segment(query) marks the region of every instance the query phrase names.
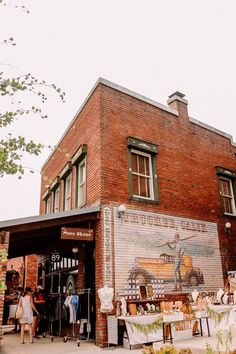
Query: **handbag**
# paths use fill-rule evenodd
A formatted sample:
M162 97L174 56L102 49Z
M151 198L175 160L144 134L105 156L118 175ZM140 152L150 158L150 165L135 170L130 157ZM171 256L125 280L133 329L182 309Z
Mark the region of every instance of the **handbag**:
M21 319L23 315L23 307L20 305L19 305L16 311L15 319L16 318L17 319Z

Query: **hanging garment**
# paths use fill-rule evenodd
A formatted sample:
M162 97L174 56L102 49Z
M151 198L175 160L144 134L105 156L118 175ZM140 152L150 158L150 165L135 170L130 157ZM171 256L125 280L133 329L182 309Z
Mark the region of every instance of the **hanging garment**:
M71 302L72 296L70 295L68 295L65 300L64 305L69 308L69 323L71 323L75 322L74 319L74 317L73 306Z
M72 295L71 300L71 302L73 310L73 322L76 322L78 312L79 304L79 297L76 293L75 295Z

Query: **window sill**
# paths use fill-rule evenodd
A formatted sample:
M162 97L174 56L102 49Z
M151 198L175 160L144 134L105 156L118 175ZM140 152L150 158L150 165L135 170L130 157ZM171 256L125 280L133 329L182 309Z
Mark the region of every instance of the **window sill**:
M154 200L146 199L139 197L134 197L133 196L129 197L130 200L134 200L135 201L147 203L152 204L159 204L159 201L158 200Z
M223 217L228 218L236 218L236 214L233 214L223 213Z

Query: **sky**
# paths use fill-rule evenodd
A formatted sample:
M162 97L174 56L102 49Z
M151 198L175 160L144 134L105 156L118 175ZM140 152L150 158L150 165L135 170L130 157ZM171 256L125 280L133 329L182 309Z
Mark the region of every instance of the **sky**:
M188 101L189 116L231 135L236 143L236 91L235 87L236 77L236 23L235 19L236 7L235 0L220 1L215 0L81 0L10 0L8 6L0 8L0 42L12 36L17 44L13 47L0 45L0 70L11 76L28 73L61 87L66 93L66 102L62 103L53 92L48 91L49 101L42 107L49 118L44 121L32 116L17 121L10 130L16 134L22 134L48 145L56 145L95 83L101 77L163 104L167 105L168 95L180 90ZM47 148L41 156L24 158L24 164L27 168L24 177L20 180L15 176L6 176L0 179L0 221L35 215L39 213L41 167L51 152ZM29 9L30 13L15 8L15 5L24 5ZM28 97L24 104L31 104L32 97ZM8 131L1 129L0 136L5 136ZM32 168L36 173L29 173Z

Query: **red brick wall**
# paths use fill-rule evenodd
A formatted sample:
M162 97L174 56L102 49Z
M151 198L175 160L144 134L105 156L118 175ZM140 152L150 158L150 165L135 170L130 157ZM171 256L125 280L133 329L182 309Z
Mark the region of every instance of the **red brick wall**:
M25 286L27 287L31 287L32 290L34 290L37 285L37 272L38 266L37 255L28 255L30 256L26 256L25 264L26 268L25 275Z
M99 205L99 200L101 193L101 189L100 180L101 176L100 157L101 152L100 147L100 89L98 88L91 97L90 99L80 113L78 118L73 123L57 149L50 158L42 172L41 194L43 194L49 184L60 172L73 155L78 149L80 145L87 144L88 148L87 155L87 190L90 191L87 197L87 202L86 207L97 202ZM41 202L40 207L40 214L44 214L44 202ZM73 194L72 199L72 206L74 209L75 203L75 197ZM72 183L74 183L75 169L73 169L73 174ZM63 205L61 202L61 210L63 210ZM63 181L61 181L61 187L63 187ZM61 190L61 195L63 195L63 190Z
M179 117L106 86L102 85L101 89L102 165L102 205L111 201L132 206L139 209L214 222L218 223L222 251L224 270L236 269L236 261L234 257L236 246L235 242L236 234L236 222L235 217L229 220L232 225L230 239L224 231L224 224L228 219L223 217L222 214L215 167L220 166L230 169L235 170L235 161L236 147L232 145L229 139L190 122L188 118L186 105L179 102L175 106L179 111ZM157 158L157 170L160 201L158 205L130 200L128 196L128 159L126 139L129 135L158 145L159 152ZM231 251L232 258L225 258L227 249L227 257Z

